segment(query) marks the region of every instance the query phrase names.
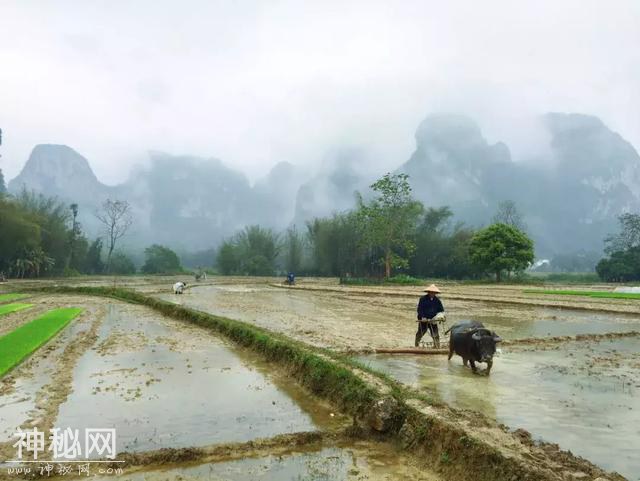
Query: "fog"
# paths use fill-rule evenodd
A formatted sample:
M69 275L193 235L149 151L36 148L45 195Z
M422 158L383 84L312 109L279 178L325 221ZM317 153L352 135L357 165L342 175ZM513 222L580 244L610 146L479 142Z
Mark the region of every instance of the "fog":
M99 179L111 185L125 180L134 164L148 162L147 150L217 158L246 174L252 182L284 160L312 172L334 149L356 149L366 157L367 170L393 169L407 160L415 148L414 132L422 119L433 112L457 112L475 118L489 142L506 141L516 161L542 157L548 140L533 118L548 111L585 113L597 116L637 147L640 143L640 1L624 0L613 2L577 0L525 2L501 1L353 1L349 2L249 1L55 1L0 1L0 127L5 131L0 166L8 180L17 175L36 143L67 144L88 158Z

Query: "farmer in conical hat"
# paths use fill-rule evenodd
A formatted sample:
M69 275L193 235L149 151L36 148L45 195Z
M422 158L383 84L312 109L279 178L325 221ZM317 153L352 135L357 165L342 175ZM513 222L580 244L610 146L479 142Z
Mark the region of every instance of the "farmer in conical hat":
M433 340L435 349L440 347L438 327L437 322L433 319L440 313L444 313L444 308L442 303L436 295L441 292L435 284L432 284L423 291L427 293L420 298L417 308L418 330L415 337L415 347L418 347L420 341L428 329Z

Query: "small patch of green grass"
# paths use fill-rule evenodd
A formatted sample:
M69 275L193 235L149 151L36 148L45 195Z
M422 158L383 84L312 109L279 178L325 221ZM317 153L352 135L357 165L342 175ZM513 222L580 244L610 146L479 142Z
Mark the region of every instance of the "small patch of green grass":
M0 305L0 316L10 313L25 309L33 306L31 305L33 304L17 303L10 303L12 304L8 304Z
M590 291L568 290L525 290L524 293L529 294L559 295L578 296L582 296L596 298L629 299L640 300L640 293L628 293L604 291Z
M0 303L3 303L13 301L27 297L28 297L27 294L15 293L8 293L6 294L0 294Z
M10 333L0 338L0 377L13 368L33 352L45 343L63 328L83 310L79 308L60 308L49 311L36 319L26 324L19 327Z

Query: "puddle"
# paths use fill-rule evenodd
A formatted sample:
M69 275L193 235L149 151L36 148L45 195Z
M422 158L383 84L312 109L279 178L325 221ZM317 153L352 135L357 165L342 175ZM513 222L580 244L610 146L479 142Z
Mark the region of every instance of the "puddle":
M159 317L145 308L111 304L101 327L96 345L79 359L74 371L73 391L61 406L55 425L62 428L116 428L118 451L136 451L157 449L163 447L184 447L226 442L243 441L285 433L313 430L320 424L331 422L330 413L293 386L276 386L272 377L267 377L262 366L230 349L225 343L199 328Z
M462 366L461 358L455 355L449 363L444 357L425 356L381 355L362 356L357 359L374 368L387 373L402 382L427 391L436 398L456 407L479 411L513 428L525 428L536 438L556 443L562 448L584 457L609 470L614 470L634 480L639 479L640 465L638 450L640 443L640 339L624 339L589 343L570 342L554 350L525 352L507 352L496 358L490 377L473 375L469 369Z
M118 476L117 479L125 481L171 481L176 479L187 480L261 481L356 481L374 480L403 481L407 480L438 481L437 477L426 469L410 465L405 458L396 455L388 445L383 453L379 446L372 446L367 449L336 448L324 448L314 452L294 453L282 456L276 455L176 468L160 471L150 471ZM100 479L110 479L108 476Z

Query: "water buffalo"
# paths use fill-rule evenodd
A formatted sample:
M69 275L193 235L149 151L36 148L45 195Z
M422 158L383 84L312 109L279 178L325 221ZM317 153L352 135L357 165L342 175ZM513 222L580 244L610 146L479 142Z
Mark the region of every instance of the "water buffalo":
M473 372L477 372L475 362L483 362L487 363L487 368L486 373L489 374L492 366L492 358L496 351L496 343L500 342L501 338L496 333L485 328L482 323L475 321L462 321L452 326L447 332L450 331L449 350L448 360L450 360L455 353L462 357L465 366L470 363Z

